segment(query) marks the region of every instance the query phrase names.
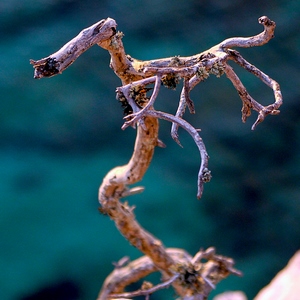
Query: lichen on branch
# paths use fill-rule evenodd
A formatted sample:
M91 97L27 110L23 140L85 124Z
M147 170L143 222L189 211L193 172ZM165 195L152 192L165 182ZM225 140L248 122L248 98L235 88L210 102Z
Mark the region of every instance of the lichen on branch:
M113 168L105 177L99 189L100 211L113 219L118 229L128 241L145 255L140 259L123 266L118 266L106 280L99 295L98 300L131 298L140 295L148 295L171 284L181 299L188 300L205 299L218 282L230 274L241 275L233 268L234 260L216 254L214 249L201 250L193 258L183 250L166 249L161 242L143 228L135 219L132 207L119 201L123 198L143 191L142 187L129 188L129 185L139 182L143 177L149 166L156 146L165 147L158 137L159 125L158 118L172 123L171 136L180 145L178 128L182 127L190 134L198 148L201 160L197 184L197 197L202 198L204 183L209 182L211 178L211 173L208 167L208 155L205 145L196 128L183 119L186 107L192 114L196 113L194 104L190 96L191 89L212 75L219 77L225 74L232 83L242 101L242 121L246 122L253 109L258 115L252 130L269 115L277 115L282 104L282 97L279 84L267 75L244 59L239 52L232 48L245 48L264 45L274 36L275 22L264 16L257 20L265 29L255 36L229 38L207 50L189 57L177 56L146 61L135 59L125 53L122 41L123 34L116 31L117 23L111 18L104 19L83 30L74 38L54 54L39 60L29 60L35 69L34 78L50 77L61 73L77 59L81 54L92 46L97 45L108 51L111 57L110 66L123 84L116 89L116 94L124 109L125 119L122 130L130 126L138 129L133 154L127 165ZM264 106L252 98L228 61L232 61L257 77L272 89L275 99L274 103ZM155 110L154 105L162 86L173 89L179 85L181 79L183 82L176 115ZM138 291L125 293L124 288L130 284L155 271L159 271L163 276L163 282L155 286L146 284Z

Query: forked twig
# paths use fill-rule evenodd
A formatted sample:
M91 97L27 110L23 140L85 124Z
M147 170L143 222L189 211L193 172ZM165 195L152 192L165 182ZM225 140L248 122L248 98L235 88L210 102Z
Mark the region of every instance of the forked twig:
M163 276L164 280L161 284L155 285L148 284L142 286L142 288L136 291L124 293L124 288L139 279L159 270L150 259L146 256L141 257L120 268L115 268L105 281L97 299L102 300L112 299L131 298L142 295L146 296L170 285L177 287L181 287L180 291L183 299L205 299L215 287L217 283L231 274L242 277L242 273L233 267L234 261L230 258L216 254L215 248L211 247L206 250L201 250L192 258L185 250L174 248L167 248L165 252L176 262L171 268L173 274L169 277ZM184 298L189 295L190 298Z
M117 294L112 294L111 293L110 298L118 299L122 298L129 299L134 297L151 295L152 294L162 289L168 288L174 281L178 279L179 275L180 274L175 274L174 276L167 280L159 284L147 288L143 288L139 290L132 292L123 293Z
M100 211L113 219L118 229L130 243L139 249L145 256L126 265L124 260L122 265L117 264L115 270L106 278L97 300L118 299L145 295L148 299L150 294L171 284L182 300L205 300L219 281L231 274L240 275L240 272L233 268L234 260L216 254L213 248L198 252L193 258L182 249L166 249L161 242L143 228L135 219L132 207L119 201L123 198L143 191L143 187L130 188L129 185L139 182L143 177L149 166L156 146L165 146L158 138L159 123L157 119L163 119L172 123L171 136L180 145L178 134L178 126L182 127L191 135L199 150L201 158L200 169L198 175L198 199L203 195L203 184L212 178L208 167L208 155L204 144L197 130L183 118L187 106L191 114L195 112L194 104L190 97L190 91L197 85L212 75L219 77L225 74L238 92L243 104L242 111L242 119L244 123L254 109L259 114L253 126L252 130L269 115L277 115L282 104L282 97L279 84L267 75L244 59L236 50L230 49L237 47L245 48L264 45L274 36L275 23L265 16L258 19L265 29L260 34L250 37L238 37L230 38L201 53L187 57L177 56L147 61L138 60L126 55L122 41L123 34L116 31L116 21L110 18L104 19L80 32L81 33L52 55L36 61L29 60L35 69L34 78L50 77L61 73L77 59L80 54L96 44L109 52L111 56L110 66L121 80L122 86L116 89L117 97L124 107L125 121L122 129L132 126L137 128L136 140L132 157L126 165L114 168L105 176L99 190ZM230 59L249 72L253 74L274 91L275 103L264 106L251 97L232 67L227 64ZM161 83L168 88L175 89L181 78L183 83L176 115L154 110L154 105L159 93ZM148 286L136 292L124 293L125 287L158 270L163 276L163 283L153 286ZM155 84L150 98L147 94Z
M151 116L159 119L163 119L168 121L181 127L187 131L192 137L200 152L201 160L200 169L198 175L198 187L197 198L200 199L202 195L203 191L203 184L210 181L211 177L210 171L208 169L208 159L209 157L202 139L199 135L198 131L190 124L186 121L178 116L174 116L167 113L154 110L152 106L155 101L159 91L161 77L157 75L157 76L148 78L144 80L140 80L122 87L117 88L118 98L120 95L124 95L131 106L134 112L134 113L129 115L124 118L129 121L126 121L122 127L123 130L129 126L135 126L135 124L139 122L140 126L144 126L143 118L146 116ZM144 108L139 108L138 106L132 97L130 97L130 90L137 86L153 83L155 79L155 84L153 92L149 101ZM189 92L183 92L185 101L188 99L191 106L191 101L188 95L185 95Z
M145 277L151 273L159 271L157 267L153 262L148 256L143 256L133 261L122 267L115 268L112 272L106 279L100 292L97 300L104 300L108 299L110 295L123 293L125 287L138 280ZM187 264L191 262L192 258L189 253L182 249L174 248L167 248L166 252L171 258L174 262L182 264ZM170 275L172 276L168 278L173 278L174 275ZM164 276L166 281L168 277Z
M209 157L206 150L205 145L197 130L185 120L167 113L158 111L150 110L147 115L166 120L175 124L176 124L186 130L192 137L199 150L201 158L201 162L199 171L198 176L198 185L197 198L200 199L202 195L204 187L203 184L209 182L211 179L211 173L208 169L208 161Z

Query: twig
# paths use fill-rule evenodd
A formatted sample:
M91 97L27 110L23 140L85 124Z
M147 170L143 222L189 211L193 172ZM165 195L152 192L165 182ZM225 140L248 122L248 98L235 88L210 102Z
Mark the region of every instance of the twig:
M34 74L34 78L50 77L61 73L69 66L84 52L94 45L101 42L111 38L115 33L115 29L117 25L114 19L108 18L102 20L87 28L83 30L74 38L66 44L58 51L51 55L38 61L30 60L30 63L34 65L35 70Z
M257 46L261 46L267 43L270 39L274 37L274 31L276 26L275 22L270 20L267 16L263 16L258 19L258 22L264 26L264 31L261 33L255 36L247 38L231 38L227 39L218 45L223 48L243 47L245 48Z
M171 136L180 145L177 131L179 126L183 128L191 135L199 150L201 158L200 169L198 175L198 184L197 198L203 195L203 184L212 178L208 167L208 155L204 144L197 130L183 119L186 105L191 113L195 113L194 104L190 97L190 91L197 85L212 75L219 77L225 74L238 92L243 104L242 111L242 119L244 123L253 110L258 112L258 118L252 126L252 130L269 115L277 115L282 104L282 97L279 84L267 75L244 59L236 50L230 49L237 47L245 48L264 45L274 36L275 23L264 16L258 19L265 29L260 34L250 37L236 37L227 39L205 51L189 57L181 57L177 56L147 61L138 60L126 55L122 41L123 34L116 31L116 21L110 18L104 19L83 30L73 39L52 55L36 61L29 60L35 69L34 78L50 77L61 73L77 59L82 53L95 44L107 50L111 56L110 66L122 82L122 87L117 88L117 96L124 107L125 121L123 128L137 125L137 134L133 154L127 165L114 168L105 176L99 190L100 211L113 219L118 229L131 244L147 255L126 265L127 259L120 262L106 280L97 299L106 300L113 297L132 297L138 295L148 295L171 284L183 300L204 300L219 281L231 274L240 275L240 272L233 268L233 260L216 254L213 248L198 252L193 259L182 249L173 250L166 249L161 242L143 228L135 219L133 212L134 207L120 201L123 198L143 191L143 187L130 188L129 185L139 182L143 177L151 162L155 147L164 145L158 138L159 118L172 122ZM226 63L231 60L253 74L273 90L275 102L265 107L252 98L231 66ZM176 115L154 110L154 105L159 93L161 82L166 88L175 89L182 77L183 83ZM164 282L151 288L124 294L125 287L155 271L161 272ZM151 97L147 96L148 86L154 84L154 88Z
M185 92L186 86L184 86L184 87L181 92L179 104L176 112L175 116L178 117L182 118L184 114L186 106L186 97ZM188 82L188 88L190 92L198 83L199 83L205 79L205 77L204 76L200 76L194 75ZM179 125L176 123L172 123L171 132L171 136L176 143L180 146L182 147L181 142L180 144L178 133L178 129ZM204 69L205 71L207 70L205 69ZM184 84L186 85L187 83Z
M273 89L275 101L275 103L267 106L266 108L257 102L252 98L251 99L252 104L251 108L259 112L258 118L252 127L253 131L259 123L263 121L268 114L275 115L279 114L280 112L278 109L283 103L279 84L274 80L257 68L248 62L241 56L239 52L233 50L229 50L230 58L249 72L253 74L257 77L264 83L268 86ZM238 91L241 98L244 96L245 92L248 93L236 75L228 76L228 73L227 76L232 82L234 81L231 79L236 79L237 84L234 85ZM244 92L239 93L243 88ZM243 119L244 123L246 121Z
M148 256L143 256L135 260L120 268L115 268L111 274L107 277L98 296L97 300L108 300L109 295L117 293L122 293L125 287L138 280L145 277L150 274L159 270ZM186 251L182 249L172 248L167 248L166 251L167 253L176 263L187 264L193 259ZM169 278L173 277L172 274ZM166 279L169 277L165 277Z
M275 115L279 113L279 108L283 102L279 84L261 71L247 62L238 52L228 48L233 47L246 47L260 46L266 43L274 36L275 23L263 15L258 21L264 26L264 31L256 36L244 38L237 37L227 39L208 50L190 57L174 57L145 61L137 60L125 54L124 48L121 39L124 34L116 31L116 22L109 17L84 30L76 37L55 53L39 61L31 61L35 68L35 78L40 78L44 76L52 76L63 71L68 66L84 51L95 43L108 50L111 55L111 66L123 83L122 91L133 108L135 100L126 89L131 88L133 83L147 85L153 82L154 77L156 83L153 93L147 104L141 108L134 108L133 114L126 116L127 121L122 128L134 125L139 120L140 126L146 129L143 118L147 110L153 106L159 92L159 83L162 77L164 84L168 87L175 88L179 78L184 78L184 82L177 111L175 117L182 118L187 104L191 113L195 112L194 106L189 96L190 91L198 84L212 74L220 77L224 72L237 90L243 102L242 119L244 123L253 110L258 111L258 117L251 129L255 129L258 124L263 121L268 114ZM231 67L227 64L227 60L232 60L257 77L273 89L276 103L265 106L260 104L251 97L242 83ZM178 135L178 122L172 122L171 137L181 146Z
M185 120L163 112L152 110L147 111L147 115L166 120L174 123L180 126L186 130L192 137L199 150L201 158L200 170L199 170L197 183L198 189L197 194L197 198L200 199L202 195L204 187L203 184L209 182L211 179L211 173L208 169L208 161L209 157L207 153L205 145L197 130Z
M133 297L142 296L146 296L151 294L162 289L169 287L179 276L179 274L177 274L175 275L166 281L156 285L148 289L143 290L143 289L137 291L125 293L116 294L112 294L111 293L110 298L118 299L121 298L125 298L129 299Z
M133 109L134 113L129 115L124 118L128 120L122 127L123 130L129 126L134 126L138 121L142 121L142 119L152 107L158 95L160 89L161 81L161 77L160 75L156 75L156 76L149 78L136 81L134 85L133 84L129 84L126 86L119 88L118 91L125 91L123 92ZM128 92L128 89L131 89L133 86L141 84L142 85L146 85L153 82L151 80L155 81L155 84L153 92L150 99L146 105L141 109L139 109L133 98L131 98ZM139 124L143 126L143 123Z

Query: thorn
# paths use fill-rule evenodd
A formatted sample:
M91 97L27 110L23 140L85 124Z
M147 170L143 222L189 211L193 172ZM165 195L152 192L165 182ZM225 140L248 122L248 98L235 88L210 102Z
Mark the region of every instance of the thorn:
M172 133L171 131L171 136L176 143L177 143L182 149L183 147L179 140L179 137L176 131L176 133Z
M122 197L132 196L133 195L138 194L143 192L145 188L141 186L137 186L139 187L134 187L130 189L125 190L122 194Z
M182 149L183 147L178 138L173 138L174 142L175 141Z
M157 139L157 146L161 148L166 148L166 144L159 139Z
M122 268L123 267L129 263L130 261L130 260L129 256L125 256L118 261L119 262L114 262L112 263L116 269Z

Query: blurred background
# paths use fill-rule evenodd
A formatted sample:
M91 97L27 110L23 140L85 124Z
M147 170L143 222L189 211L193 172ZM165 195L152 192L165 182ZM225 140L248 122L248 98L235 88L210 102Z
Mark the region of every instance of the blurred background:
M187 112L185 118L201 131L210 158L209 163L213 178L206 186L201 201L196 200L196 186L200 157L192 139L183 130L179 132L183 150L169 137L170 124L161 120L160 138L168 145L165 149L157 148L153 161L142 182L146 189L144 193L127 199L131 205L136 205L136 217L143 226L163 241L165 246L184 248L193 255L201 248L214 246L220 254L233 257L244 276L240 278L232 276L222 282L212 296L227 290L243 290L250 300L282 269L300 246L300 170L299 41L300 4L298 0L251 1L223 0L146 0L142 1L82 0L10 0L0 2L0 67L0 162L0 299L8 300L59 299L95 299L105 278L113 269L112 263L127 255L132 259L141 256L119 233L111 220L98 212L97 192L102 179L111 168L127 163L131 155L136 132L131 128L122 131L122 108L115 98L115 89L121 83L109 67L109 54L97 45L85 53L62 74L48 79L34 80L29 59L40 59L56 51L83 29L104 18L111 17L117 21L119 30L124 32L123 42L127 53L136 58L145 60L176 55L187 56L201 52L229 37L256 35L264 29L256 20L265 14L277 23L275 37L266 46L247 49L238 49L245 58L280 83L284 99L280 116L270 116L252 132L250 127L258 115L253 114L244 125L241 121L241 100L229 80L212 76L195 88L190 95L196 105L196 115L192 116ZM264 105L274 101L272 90L236 65L231 64L252 96ZM155 107L173 114L176 110L180 91L179 86L176 91L162 89ZM152 295L151 299L172 299L174 293L170 290Z

